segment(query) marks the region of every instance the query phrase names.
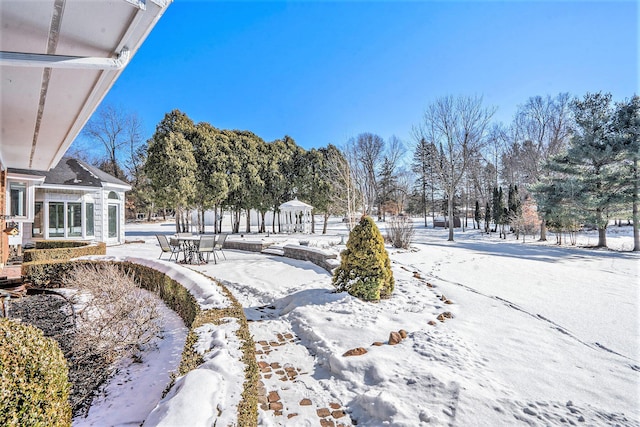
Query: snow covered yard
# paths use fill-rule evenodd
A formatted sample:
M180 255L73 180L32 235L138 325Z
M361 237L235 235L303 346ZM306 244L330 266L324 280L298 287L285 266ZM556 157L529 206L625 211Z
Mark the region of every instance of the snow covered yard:
M397 286L392 298L377 304L365 303L344 294L333 294L330 274L308 262L238 251L226 251L228 260L192 268L222 281L244 306L261 364L263 391L267 398L260 411L260 425L318 425L318 417L326 423L378 426L457 425L640 425L640 374L638 254L498 240L472 230L456 234L456 242L446 242L446 231L418 228L412 251L389 249ZM160 254L154 232L172 232L171 226L136 225L127 230L128 239L146 241L107 249L109 255L155 258ZM314 245L340 250L340 225L335 224L331 236L286 236L289 241L298 237ZM630 244L629 229L619 230L610 241L619 248ZM408 337L395 346L386 344L391 331L406 330ZM345 352L360 346L369 352L360 356L343 357ZM441 322L435 319L445 311L454 317ZM442 296L454 303L444 304Z

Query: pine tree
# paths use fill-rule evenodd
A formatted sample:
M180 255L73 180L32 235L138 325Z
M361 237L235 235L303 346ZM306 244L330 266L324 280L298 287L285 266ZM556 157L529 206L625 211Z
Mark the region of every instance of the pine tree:
M382 298L390 298L394 288L394 280L390 264L389 256L384 247L384 240L379 230L371 217L363 216L358 225L356 225L350 233L347 248L341 254L341 264L335 272L333 278L333 283L339 292L346 291L353 296L368 301L377 301Z
M499 226L500 237L502 238L504 233L504 225L508 220L508 211L504 205L504 201L503 192L501 187L493 188L493 198L492 200L493 204L492 208L493 218L497 231Z
M577 100L572 103L576 126L567 152L552 159L549 163L550 169L567 177L557 184L561 186L570 181L578 185L578 189L574 192L577 203L584 211L583 219L587 222L595 224L599 235L597 247L606 247L606 229L611 214L624 196L617 188L619 173L619 157L623 149L622 141L614 136L612 122L611 94L586 94L583 100Z
M640 251L640 241L638 205L640 201L639 189L640 185L640 96L636 95L631 100L617 104L613 127L617 137L622 143L622 166L620 176L623 186L623 193L625 196L625 204L632 204L634 246L633 251Z
M488 233L490 232L490 223L492 219L491 209L489 201L487 201L485 207L485 232Z
M520 238L519 237L520 230L519 226L522 215L522 207L517 185L509 184L508 201L508 221L516 235L516 239Z

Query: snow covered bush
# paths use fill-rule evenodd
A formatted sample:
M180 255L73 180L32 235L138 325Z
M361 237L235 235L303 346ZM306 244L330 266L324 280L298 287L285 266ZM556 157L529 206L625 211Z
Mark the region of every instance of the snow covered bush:
M382 298L390 298L394 288L394 280L391 269L389 257L384 247L384 240L372 218L364 216L350 233L346 249L341 254L341 264L336 270L333 277L333 283L339 291L345 291L358 298L368 301L376 301Z
M412 241L415 232L411 218L405 217L400 217L396 216L389 220L387 231L387 238L394 248L399 248L408 249Z
M0 425L26 425L71 426L71 407L68 401L70 386L68 380L68 372L67 363L57 343L52 339L45 337L42 331L32 326L4 318L0 318Z

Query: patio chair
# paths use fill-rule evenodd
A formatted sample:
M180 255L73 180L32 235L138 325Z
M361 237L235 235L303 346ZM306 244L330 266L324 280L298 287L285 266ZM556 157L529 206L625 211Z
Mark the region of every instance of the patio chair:
M177 262L179 253L182 251L181 247L178 245L173 245L169 243L167 236L160 234L156 234L159 243L162 251L159 257L160 260L164 253L170 253L169 262L175 254L175 259Z
M216 243L216 249L220 251L226 261L226 255L225 255L223 250L223 246L226 240L227 236L227 234L225 233L221 233L220 235L219 233Z
M190 232L179 232L181 233L176 233L176 236L179 237L190 237L194 235Z
M218 264L215 252L216 241L215 236L209 236L203 235L200 239L197 250L197 256L201 259L199 260L204 260L204 254L206 254L206 261L208 264L209 260L210 254L213 253L214 259L214 263Z

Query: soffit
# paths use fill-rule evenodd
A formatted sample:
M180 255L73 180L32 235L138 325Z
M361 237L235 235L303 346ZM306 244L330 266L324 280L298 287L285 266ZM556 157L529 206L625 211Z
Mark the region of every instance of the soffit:
M85 69L13 66L0 61L0 166L16 168L46 170L56 165L123 70L119 69ZM94 58L116 58L124 48L133 56L167 7L170 1L147 1L143 3L120 0L43 0L23 1L3 0L0 4L0 51L34 54L63 55Z

